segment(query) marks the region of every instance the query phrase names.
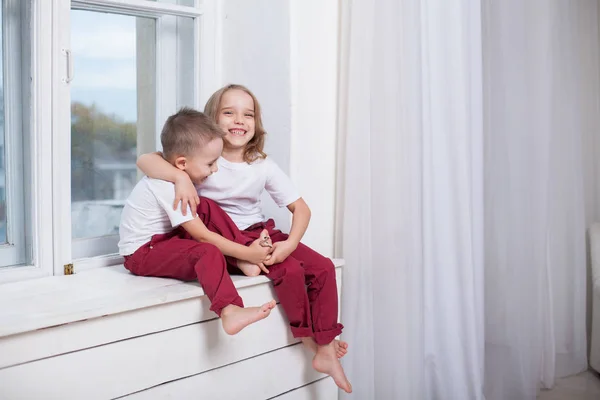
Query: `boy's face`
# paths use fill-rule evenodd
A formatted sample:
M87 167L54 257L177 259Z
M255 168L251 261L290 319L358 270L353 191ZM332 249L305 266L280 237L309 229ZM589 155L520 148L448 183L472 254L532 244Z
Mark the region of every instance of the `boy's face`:
M212 140L200 148L194 155L186 157L184 162L185 164L183 169L190 177L194 184L199 185L209 176L218 171L217 160L220 156L223 148L223 140L219 138Z
M230 149L238 149L245 148L246 144L252 139L255 133L255 114L253 98L243 90L231 89L224 93L221 100L218 117L218 124L226 134L224 139L226 143L226 147Z

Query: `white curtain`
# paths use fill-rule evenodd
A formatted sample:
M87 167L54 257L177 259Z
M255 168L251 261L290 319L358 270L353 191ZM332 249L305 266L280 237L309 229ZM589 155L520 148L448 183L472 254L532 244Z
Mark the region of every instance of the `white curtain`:
M600 134L599 123L598 4L596 0L566 1L531 0L527 1L484 2L484 47L486 93L485 208L485 286L486 398L491 399L534 399L539 388L552 388L555 378L580 372L587 369L586 312L586 224L594 214L593 159L600 156L597 139Z
M599 125L598 6L595 0L474 1L352 0L342 3L342 37L340 95L340 126L337 255L345 258L342 316L346 328L343 336L353 346L343 362L358 399L484 399L534 399L538 388L552 386L555 377L583 371L586 365L585 320L585 224L600 215L598 201Z
M343 2L342 82L340 127L342 132L340 176L340 254L348 261L344 273L342 316L346 329L344 335L353 348L343 361L358 399L481 399L483 384L483 192L482 159L483 155L482 98L481 12L477 2L436 2L384 0Z

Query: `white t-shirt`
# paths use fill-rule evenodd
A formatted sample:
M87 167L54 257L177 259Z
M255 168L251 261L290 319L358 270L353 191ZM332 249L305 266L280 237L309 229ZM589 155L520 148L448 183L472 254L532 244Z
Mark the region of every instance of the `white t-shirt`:
M214 200L232 219L241 231L254 224L265 220L261 205L261 195L265 188L278 206L283 207L287 206L300 198L299 194L289 178L270 158L260 159L251 164L245 163L232 163L221 157L218 160L219 171L209 177L200 185L199 194L204 197Z
M174 184L166 181L143 177L137 184L126 201L122 214L119 230L120 240L118 244L120 255L131 255L144 244L150 241L151 237L156 234L163 234L171 231L176 227L194 218L189 211L185 217L181 212L181 204L177 210L172 210L175 196Z

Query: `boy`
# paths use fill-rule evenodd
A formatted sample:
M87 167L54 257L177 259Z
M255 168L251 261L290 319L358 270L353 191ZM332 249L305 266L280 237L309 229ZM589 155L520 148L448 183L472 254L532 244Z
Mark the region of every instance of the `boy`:
M145 177L138 182L127 200L121 216L119 249L125 260L124 266L135 275L173 278L183 280L198 279L211 302L211 310L221 317L223 328L227 334L234 335L250 324L267 317L276 304L273 300L258 307L244 308L243 303L227 271L227 266L223 254L255 264L261 264L267 259L271 248L260 246L263 239L255 241L247 247L228 240L206 228L205 222L190 215L184 216L179 208L173 211L174 193L174 183ZM217 160L222 153L224 132L202 113L188 108L184 108L167 119L161 133L164 159L186 173L194 184L198 185L217 170Z

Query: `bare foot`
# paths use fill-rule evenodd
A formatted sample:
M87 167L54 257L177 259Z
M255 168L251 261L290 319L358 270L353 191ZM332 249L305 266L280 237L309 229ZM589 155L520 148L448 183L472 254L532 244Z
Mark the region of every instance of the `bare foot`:
M234 335L241 331L242 329L251 324L267 317L276 304L274 300L269 301L271 302L266 303L259 307L253 307L243 308L233 305L229 305L224 308L221 313L222 326L225 332L230 335Z
M347 354L348 344L347 342L339 340L334 340L334 347L338 358L341 358Z
M260 267L257 265L244 260L237 260L237 267L242 271L244 275L248 276L253 277L260 275L261 271Z
M327 374L331 376L338 387L348 393L352 393L352 387L345 374L342 366L337 356L333 342L324 346L318 346L317 352L312 362L313 368L319 372Z
M347 342L335 339L333 342L337 358L341 358L347 354L348 344ZM314 353L316 354L318 346L312 337L306 337L301 339L305 346Z

